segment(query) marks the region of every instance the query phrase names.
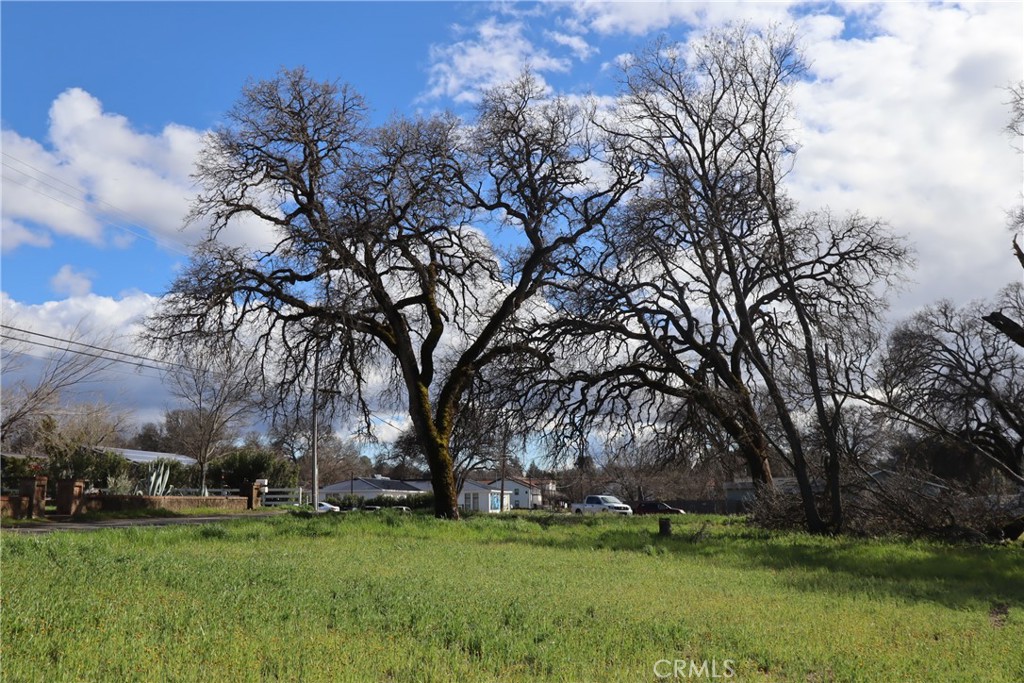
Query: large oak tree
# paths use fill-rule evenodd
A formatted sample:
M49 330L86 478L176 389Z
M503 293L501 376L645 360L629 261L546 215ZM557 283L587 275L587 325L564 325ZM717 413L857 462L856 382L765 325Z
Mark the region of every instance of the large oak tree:
M639 175L613 139L595 127L585 107L561 98L549 98L530 75L484 94L475 120L466 125L448 114L418 119L400 118L378 128L367 124L362 98L344 86L315 80L300 68L247 86L223 127L210 136L196 174L204 189L195 206L192 218L210 221L212 229L150 323L150 338L170 344L181 338L232 336L242 339L269 376L284 385L308 380L313 359L320 358L319 383L349 396L366 414L389 401L405 408L430 468L438 517L459 517L449 440L466 390L488 364L531 352L530 340L519 333L556 262L569 247L596 228L637 181ZM240 218L272 228L274 245L261 249L229 247L216 238L229 223ZM491 243L500 228L501 249Z

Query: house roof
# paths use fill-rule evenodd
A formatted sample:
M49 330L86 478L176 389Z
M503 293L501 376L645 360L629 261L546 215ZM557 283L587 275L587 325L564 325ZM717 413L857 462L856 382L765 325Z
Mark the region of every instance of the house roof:
M534 489L540 488L538 481L531 482L523 478L512 476L506 476L504 481L515 483L527 488ZM501 479L500 477L489 482L481 482L491 485L500 485Z
M322 490L337 491L345 491L350 489L364 491L368 490L375 491L396 491L410 493L417 493L422 492L422 489L404 481L382 478L364 478L361 477L350 480L345 480L323 487Z
M176 461L187 466L195 465L198 462L193 458L179 454L146 451L131 449L108 447L99 447L97 450L114 453L120 455L131 462L142 464L150 464L160 460L167 460Z
M490 484L486 483L467 479L463 484L462 491L469 489L475 489L489 492L500 493L500 488L494 487ZM510 495L510 491L506 490L506 495Z

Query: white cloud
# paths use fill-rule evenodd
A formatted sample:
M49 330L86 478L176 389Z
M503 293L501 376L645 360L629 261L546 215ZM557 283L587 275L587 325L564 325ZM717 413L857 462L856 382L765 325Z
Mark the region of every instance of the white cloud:
M571 59L551 55L546 49L537 46L524 35L525 25L520 21L501 22L494 18L489 18L472 29L470 37L448 45L435 45L431 47L431 62L426 98L447 97L458 103L471 103L478 100L480 91L512 80L527 66L539 77L542 72L565 72L571 68Z
M92 286L91 277L84 273L75 272L71 265L65 265L60 268L57 274L52 277L50 281L51 288L56 294L65 296L78 297L84 296L90 293Z
M47 234L38 232L18 222L3 216L2 221L2 227L0 227L0 247L5 252L12 251L23 245L42 247L48 247L52 245L52 238Z
M26 304L17 301L0 291L0 315L6 325L16 320L19 327L54 336L65 338L77 331L84 334L93 334L104 337L113 337L129 342L142 319L153 311L159 299L150 295L137 292L117 299L90 293L70 296L62 300L45 302L38 304Z
M5 130L0 133L4 155L2 183L3 237L5 251L9 251L24 243L40 246L47 244L53 233L72 236L97 245L102 241L102 223L89 212L87 197L78 172L34 140L22 137L12 131Z
M599 0L588 0L571 4L576 25L585 27L600 34L627 34L635 36L653 35L672 26L684 25L693 26L717 25L729 21L742 20L757 26L765 26L788 19L788 11L794 3L789 1L759 2L610 2Z
M39 361L54 352L48 345L61 345L59 340L74 339L91 343L102 348L133 353L133 340L143 318L153 311L158 299L142 293L136 293L118 298L105 297L90 293L73 295L62 300L33 304L19 303L0 291L0 315L6 328L3 332L29 342L15 343L5 339L3 344L27 355L13 377L5 368L4 383L22 378L33 381L32 370L39 367ZM137 421L156 420L170 404L170 399L162 383L162 373L119 363L109 368L96 380L69 392L65 399L69 402L105 402L118 407L130 407ZM39 333L33 336L9 328Z
M936 4L932 3L850 3L826 7L788 3L649 3L581 2L571 5L572 20L562 23L580 33L655 37L664 31L685 41L691 31L736 20L757 27L794 24L811 64L810 78L798 85L794 93L795 134L801 146L794 172L787 181L791 192L805 210L827 206L839 211L854 210L888 221L896 231L907 235L918 251L919 268L912 276L915 282L896 304L897 315L942 297L961 302L991 295L1010 280L1020 278L1019 267L1010 254L1005 212L1020 204L1024 182L1020 157L1002 131L1009 116L1005 86L1023 79L1024 37L1021 33L1022 7L1019 3Z
M205 226L196 224L183 231L184 219L198 190L190 176L207 133L172 123L157 134L137 132L125 117L104 111L100 100L83 90L74 87L61 93L52 103L49 116L49 148L12 130L3 130L3 249L8 252L23 244L49 246L54 236L69 236L97 245L129 246L139 236L151 238L168 250L187 253L189 245L205 236ZM247 223L228 230L223 239L231 243L262 244L269 233L268 227Z
M581 61L585 61L598 52L598 49L589 44L582 36L553 31L546 31L545 36L552 41L570 49L575 57Z
M991 295L1020 272L1010 254L1004 213L1019 200L1022 183L1021 162L1002 130L1009 116L1004 86L1020 78L1023 53L1020 4L989 4L965 7L892 2L856 19L869 22L865 39L837 40L834 28L817 32L806 44L814 79L800 84L794 93L799 139L802 146L790 184L795 197L807 208L827 205L839 210L856 210L888 221L897 232L906 233L919 249L918 282L899 303L900 313L942 297L962 301Z

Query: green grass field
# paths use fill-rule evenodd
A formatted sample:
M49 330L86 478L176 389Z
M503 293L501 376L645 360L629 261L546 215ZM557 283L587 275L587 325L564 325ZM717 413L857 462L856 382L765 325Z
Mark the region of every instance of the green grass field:
M1024 681L1024 546L954 548L931 543L822 538L760 532L735 519L691 516L677 520L672 539L658 538L656 518L517 517L446 522L424 517L356 514L307 518L287 516L202 526L117 530L24 537L8 531L1 536L2 632L0 675L3 681L622 681L714 680L760 681ZM705 675L671 677L674 660L709 662Z

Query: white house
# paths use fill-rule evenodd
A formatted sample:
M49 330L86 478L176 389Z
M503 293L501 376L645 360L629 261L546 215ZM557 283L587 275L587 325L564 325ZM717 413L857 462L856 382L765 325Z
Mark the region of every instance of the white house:
M466 480L458 496L459 506L461 510L495 513L510 509L510 491L506 490L503 505L501 503L501 492L500 488L486 483Z
M371 478L356 478L342 481L320 488L320 497L322 501L329 497L339 497L347 495L357 495L365 500L383 496L399 499L430 491L429 487L425 489L414 485L410 482L388 479L378 474Z
M504 481L504 491L508 494L512 509L531 509L543 507L543 492L541 486L524 479L513 477L507 477ZM503 482L500 478L489 483L492 488L501 490Z

